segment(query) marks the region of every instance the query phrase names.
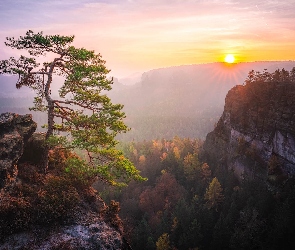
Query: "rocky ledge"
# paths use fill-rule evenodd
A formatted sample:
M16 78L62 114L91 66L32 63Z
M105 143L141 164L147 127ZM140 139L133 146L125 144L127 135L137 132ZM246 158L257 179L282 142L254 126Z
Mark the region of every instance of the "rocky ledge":
M103 250L118 249L130 249L124 240L120 232L116 230L105 222L98 218L96 214L92 214L88 213L80 218L78 223L50 228L38 226L34 229L9 236L5 240L0 246L0 250L22 249L39 250L51 250L56 249L60 250L67 249L76 250L74 249L94 250L98 249Z
M46 174L40 167L40 157L44 143L44 135L35 132L37 125L32 119L31 115L19 115L11 113L0 114L0 226L0 250L21 249L43 250L66 249L83 249L88 250L93 249L131 249L122 236L123 229L121 220L118 215L119 209L119 204L113 201L108 207L92 187L93 181L83 177L79 172L69 172L65 170L66 161L71 157L78 157L71 152L59 147L51 149L50 162L51 166Z

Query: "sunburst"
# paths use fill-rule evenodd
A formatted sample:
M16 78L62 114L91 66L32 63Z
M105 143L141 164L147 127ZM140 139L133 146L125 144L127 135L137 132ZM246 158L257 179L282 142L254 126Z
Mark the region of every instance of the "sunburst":
M225 57L224 61L227 63L234 63L235 61L235 57L231 54L227 54Z

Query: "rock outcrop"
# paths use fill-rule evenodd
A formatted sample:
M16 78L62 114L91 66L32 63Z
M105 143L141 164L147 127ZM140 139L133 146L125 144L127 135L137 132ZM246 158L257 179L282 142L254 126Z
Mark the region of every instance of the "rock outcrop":
M204 143L200 158L215 167L233 169L238 177L245 174L251 177L258 177L264 179L269 179L273 176L289 176L295 174L295 83L273 82L261 82L248 84L244 86L238 85L231 89L226 96L224 111L214 130L208 134Z
M19 115L12 113L5 113L0 115L0 235L0 250L17 249L47 250L58 249L83 249L88 250L103 249L131 249L122 235L122 222L118 216L119 204L113 201L108 207L92 187L90 182L86 184L87 178L83 179L81 172L69 173L65 170L65 162L70 157L77 157L68 150L56 147L51 150L50 159L52 165L46 174L40 167L40 163L44 142L44 134L33 133L38 125L32 119L31 115Z
M4 186L8 178L13 176L17 170L15 169L15 165L19 159L22 155L24 150L24 146L27 141L37 128L37 124L32 120L32 115L19 115L12 113L4 113L0 115L0 189Z
M87 214L81 218L79 223L51 228L41 227L37 227L32 230L12 235L6 238L4 242L0 246L0 250L17 249L44 250L61 249L70 249L74 250L77 249L94 250L98 249L103 250L125 250L131 249L122 236L121 233L103 221L94 214Z

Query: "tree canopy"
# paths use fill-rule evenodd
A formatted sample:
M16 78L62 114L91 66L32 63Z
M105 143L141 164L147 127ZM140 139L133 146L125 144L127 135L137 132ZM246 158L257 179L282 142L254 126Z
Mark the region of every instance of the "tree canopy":
M282 83L295 83L295 67L294 67L289 71L284 69L278 69L271 73L266 70L265 68L263 72L251 70L248 74L247 78L244 82L244 84L253 84L265 82Z
M113 104L105 92L111 90L112 79L107 78L107 74L111 71L106 68L105 63L100 54L96 54L94 51L83 48L77 48L71 45L75 36L45 35L41 32L35 33L29 29L25 36L7 38L5 45L15 49L28 51L30 58L22 55L17 59L11 57L7 60L0 61L0 74L7 74L18 75L16 87L28 86L36 91L33 110L47 112L48 116L46 139L52 142L66 142L67 146L85 150L87 158L78 161L71 161L71 166L77 164L86 168L91 167L99 177L110 184L119 185L131 179L143 180L138 171L123 155L121 151L115 149L116 142L115 138L118 133L125 133L128 129L122 120L126 117L122 110L123 106L119 104ZM55 76L63 76L63 84L59 90L59 98L54 98L51 92ZM47 144L44 155L44 168L48 165L49 144ZM37 62L39 56L45 56L51 60L42 64ZM70 136L53 137L59 131L68 133Z

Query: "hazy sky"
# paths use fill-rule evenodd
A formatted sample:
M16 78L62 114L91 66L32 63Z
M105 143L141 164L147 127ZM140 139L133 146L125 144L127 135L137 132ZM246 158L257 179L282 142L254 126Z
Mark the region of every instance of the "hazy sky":
M74 45L94 50L102 55L115 76L122 76L155 68L177 65L204 63L222 61L227 52L234 54L238 61L295 60L295 0L267 0L263 1L241 0L70 0L0 0L0 59L3 59L17 52L4 47L5 37L24 35L27 30L42 31L46 34L76 35Z

